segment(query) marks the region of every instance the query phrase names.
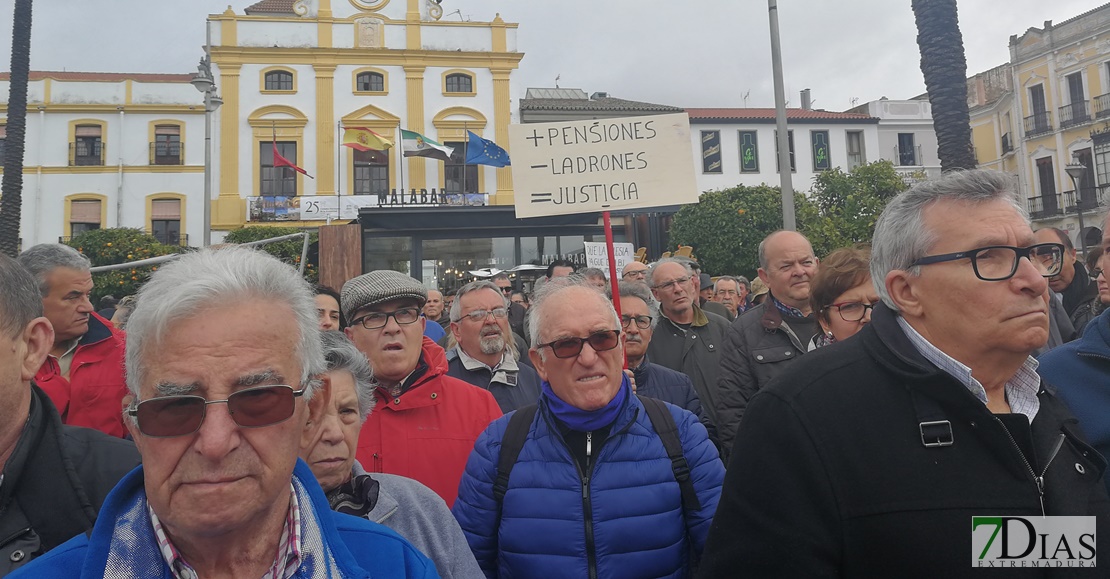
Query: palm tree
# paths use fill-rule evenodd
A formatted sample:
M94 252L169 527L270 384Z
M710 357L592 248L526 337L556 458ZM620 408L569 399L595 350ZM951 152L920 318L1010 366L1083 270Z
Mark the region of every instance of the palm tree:
M956 0L911 0L918 31L917 41L921 52L921 67L932 108L933 123L938 142L938 154L943 172L975 168L977 164L972 150L970 120L967 99L966 62L961 33L958 24Z
M14 12L10 82L3 164L4 171L0 193L0 253L14 257L18 251L21 216L21 196L23 181L23 162L25 143L27 92L29 76L29 60L32 17L32 0L16 0Z

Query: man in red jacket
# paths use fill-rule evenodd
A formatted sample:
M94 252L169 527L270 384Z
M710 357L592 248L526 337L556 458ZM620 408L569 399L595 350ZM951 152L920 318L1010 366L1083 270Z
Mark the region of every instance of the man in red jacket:
M378 383L376 411L369 416L361 431L356 456L367 471L395 474L418 480L436 492L451 506L456 498L460 479L475 441L488 425L502 414L493 396L487 391L447 375L448 365L444 350L422 334L426 320L419 314L427 299L427 291L417 280L395 271L379 270L357 277L344 284L341 294L341 307L349 323L346 333L370 362Z
M72 248L61 244L39 244L23 252L17 259L34 277L39 286L45 316L55 329L55 338L49 355L35 376L35 383L50 397L66 424L97 429L110 435L124 438L126 431L122 419L122 400L127 392L124 373L124 335L109 322L96 314L89 298L93 285L88 259Z

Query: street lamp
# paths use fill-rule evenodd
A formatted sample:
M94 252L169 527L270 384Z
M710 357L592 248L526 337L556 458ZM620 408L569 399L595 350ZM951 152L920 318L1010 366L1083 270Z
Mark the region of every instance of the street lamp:
M218 96L211 69L211 61L206 47L206 54L200 61L198 68L190 82L196 89L204 94L205 118L205 149L204 172L204 196L203 213L204 217L203 230L203 246L208 247L211 243L211 206L212 200L211 169L211 115L224 101Z
M1085 237L1082 203L1080 185L1087 168L1084 164L1073 158L1073 163L1066 164L1066 171L1072 180L1075 193L1077 211L1079 226L1079 234L1083 256L1086 256L1087 248Z

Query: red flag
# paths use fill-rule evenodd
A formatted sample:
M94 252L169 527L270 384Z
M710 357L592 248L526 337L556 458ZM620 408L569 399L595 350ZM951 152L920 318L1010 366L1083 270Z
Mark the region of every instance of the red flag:
M314 179L311 175L308 174L306 170L296 165L281 155L278 151L275 140L273 143L273 157L274 155L273 166L276 167L287 166L308 177Z

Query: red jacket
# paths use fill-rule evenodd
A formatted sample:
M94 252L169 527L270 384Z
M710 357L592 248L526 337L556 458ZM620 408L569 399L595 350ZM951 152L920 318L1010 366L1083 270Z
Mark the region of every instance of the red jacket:
M90 313L89 329L81 338L72 359L68 380L62 376L57 358L48 356L33 380L46 393L57 408L64 424L92 428L113 436L124 437L127 433L122 417L122 401L128 390L125 381L124 359L125 349L125 335L106 320L95 313Z
M500 417L502 413L495 399L488 391L447 375L448 365L444 350L424 336L420 364L428 367L410 389L393 400L381 388L375 391L376 405L361 430L356 457L368 472L383 472L412 478L429 487L445 500L449 507L453 504L466 463L477 438L492 421Z

